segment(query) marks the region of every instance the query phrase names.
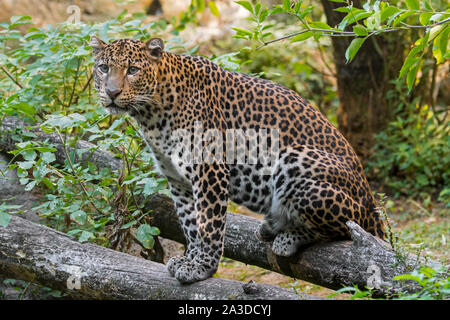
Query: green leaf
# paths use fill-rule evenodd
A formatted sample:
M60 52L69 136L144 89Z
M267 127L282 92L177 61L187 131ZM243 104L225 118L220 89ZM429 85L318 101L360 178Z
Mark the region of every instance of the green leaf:
M16 147L17 147L21 149L23 149L29 146L32 146L32 142L30 141L26 141L18 143L17 142Z
M47 116L47 120L43 123L41 124L42 128L47 126L52 128L56 127L57 128L64 129L74 127L82 124L86 122L87 120L85 116L77 113L73 113L66 116L62 115L49 115Z
M79 242L85 242L92 238L95 238L94 234L92 232L86 231L82 231L81 236L80 234Z
M351 62L358 51L366 39L367 38L356 38L354 39L353 39L346 51L345 54L345 58L346 56L347 63Z
M284 11L281 7L277 7L270 10L270 15L273 15L284 12Z
M335 8L334 11L345 13L347 13L351 11L351 9L347 7L337 7L339 8Z
M419 20L422 25L427 25L429 23L430 19L433 15L433 13L427 12L423 12L425 13L421 13L419 17Z
M254 15L257 16L259 15L261 7L261 3L256 3L255 7L254 8Z
M35 162L33 161L22 161L17 163L19 167L20 168L26 170L30 169L31 168L35 165Z
M35 107L27 103L23 102L21 102L16 105L17 111L18 111L24 114L29 115L34 115L36 112Z
M57 149L48 147L35 147L34 149L37 151L42 153L47 152L53 152L57 151Z
M251 13L253 14L253 8L252 4L248 1L236 1L234 2L242 6L243 7Z
M45 152L41 154L41 160L48 164L54 162L56 159L55 154L51 152Z
M445 25L438 25L433 27L429 30L428 35L427 42L429 42L435 39L440 33L444 26Z
M205 0L196 0L197 11L198 13L202 13L204 11L205 7Z
M149 233L153 235L154 236L158 236L160 234L160 230L156 227L151 227L149 231Z
M34 180L32 181L26 185L24 189L25 191L29 191L32 190L35 186L37 182L38 181Z
M393 280L412 280L418 282L420 281L420 277L412 275L413 274L406 274L402 275L399 275L394 277Z
M11 22L11 23L8 27L10 30L18 26L29 24L33 23L31 22L32 18L29 16L12 16L10 20Z
M422 3L425 9L431 11L433 10L428 0L423 0Z
M159 234L159 229L156 233L155 228L157 231L157 228L149 226L148 224L142 224L138 229L136 233L136 237L141 243L144 247L148 249L152 249L154 245L154 240L153 236L155 236Z
M420 4L418 0L405 0L405 2L407 6L410 10L420 10Z
M319 21L314 21L309 24L310 27L320 29L332 30L332 28L326 23Z
M87 218L86 212L85 212L81 210L78 210L74 212L70 215L70 218L79 224L82 225L86 222L86 216Z
M77 234L82 232L84 230L78 229L74 229L69 231L66 233L70 236L73 236Z
M293 65L294 67L295 74L296 73L301 73L303 72L309 75L310 74L312 73L313 69L307 64L299 62L297 62Z
M37 153L33 150L23 150L21 153L22 157L23 155L24 160L28 161L32 161L36 159L37 155Z
M295 13L299 13L303 0L299 1L298 0L294 7L294 11Z
M11 215L5 212L1 211L0 212L0 227L7 227L11 219Z
M401 10L394 6L388 6L381 11L380 16L380 22L384 22L385 20L389 18L390 19L396 14L400 12L400 11Z
M208 4L210 10L213 15L217 17L220 15L218 8L215 2L213 1L209 1Z
M313 36L314 34L313 32L309 31L302 33L291 38L291 42L296 42L303 41Z
M237 35L243 35L250 36L250 38L253 34L253 33L244 29L238 28L231 28L237 32Z
M138 224L138 220L134 220L124 225L122 225L120 229L126 229L136 224L137 222ZM138 211L139 213L141 212L139 211Z
M381 23L381 12L377 12L371 16L365 21L366 25L369 30L374 30L379 28Z
M420 184L418 185L425 186L429 184L428 178L425 175L421 174L416 177L416 181ZM415 78L415 73L414 75L414 80ZM408 84L408 88L410 88L409 86Z
M353 28L353 32L359 36L367 36L368 34L368 30L362 25L355 25Z
M407 86L409 90L411 90L414 84L418 70L419 64L418 64L410 70L407 76ZM426 184L425 182L424 184Z
M269 13L269 10L268 9L265 9L261 10L261 11L259 15L259 20L260 22L264 22Z
M146 196L153 194L157 192L161 189L161 184L154 178L146 178L141 180L145 183L143 193Z
M411 68L414 65L421 59L415 55L422 52L424 47L424 45L418 45L411 49L411 50L404 62L399 74L399 79L403 77Z
M441 63L445 61L445 57L447 50L448 43L450 32L450 26L448 26L434 39L433 46L433 54L435 57L437 61L437 63Z
M414 12L408 11L402 13L397 17L395 18L393 22L393 26L395 27L401 22L410 16L414 14Z

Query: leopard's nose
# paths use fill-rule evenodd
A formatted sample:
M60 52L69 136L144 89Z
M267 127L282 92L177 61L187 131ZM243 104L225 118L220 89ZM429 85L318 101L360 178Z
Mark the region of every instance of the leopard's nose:
M107 95L112 99L114 99L123 91L120 89L115 89L111 90L107 88L106 91Z

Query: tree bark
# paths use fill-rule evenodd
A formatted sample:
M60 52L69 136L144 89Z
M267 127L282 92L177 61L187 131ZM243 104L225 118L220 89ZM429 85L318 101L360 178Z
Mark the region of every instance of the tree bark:
M374 143L373 135L383 130L391 117L389 107L397 104L392 101L387 101L386 92L394 87L389 81L397 77L402 64L405 45L403 38L396 34L395 42L389 35L372 37L364 43L351 63L346 63L345 53L353 38L345 37L332 37L333 53L337 76L339 104L337 116L339 129L350 143L364 164L369 157ZM338 25L346 14L333 10L338 7L342 7L342 3L337 3L326 0L321 0L328 24L332 26ZM357 0L353 1L354 7L361 8L361 1ZM389 56L389 61L385 59Z
M347 223L353 241L342 241L317 244L300 250L295 256L288 258L279 257L274 255L268 244L260 242L253 234L259 226L261 220L228 212L227 216L224 255L229 258L277 272L329 288L334 289L355 285L363 289L369 284L378 289L377 295L384 296L402 284L391 280L395 276L409 272L419 263L418 257L412 255L401 256L391 248L389 244L369 234L352 221ZM160 229L162 237L184 243L185 241L177 216L170 198L160 194L156 194L146 199L138 199L144 206L145 211L152 211L152 224ZM4 119L0 127L0 148L7 152L16 148L8 129L22 127L22 131L26 130L23 121L10 117ZM100 168L105 166L116 170L120 169L120 162L111 153L96 151L95 156L91 156L89 161L93 162ZM51 138L51 134L33 130L38 139L44 141ZM94 150L96 146L84 141L77 145L85 148ZM65 153L59 152L56 159L60 163L64 163ZM53 144L59 151L58 139ZM74 161L84 161L81 157Z
M49 287L70 293L70 297L85 299L136 299L175 300L216 300L220 299L241 300L281 299L285 300L316 299L314 297L276 286L256 283L244 283L236 281L216 278L212 278L189 285L182 285L174 278L170 277L164 265L89 243L81 243L62 233L41 225L13 216L7 228L0 227L0 274L4 276L42 284Z

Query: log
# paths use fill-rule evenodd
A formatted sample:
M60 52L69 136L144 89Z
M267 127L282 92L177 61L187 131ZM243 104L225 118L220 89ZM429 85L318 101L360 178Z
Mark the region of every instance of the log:
M227 213L226 233L224 247L224 255L229 258L260 267L329 288L334 289L356 285L363 290L368 286L376 289L376 295L383 296L390 294L401 287L402 283L391 280L395 276L411 272L413 268L419 264L420 260L414 255L400 255L387 243L371 235L351 221L347 223L351 236L351 240L316 244L302 249L293 257L285 258L274 255L268 244L260 242L253 234L260 224L259 219L232 213ZM148 199L138 199L144 204L144 210L152 210L152 224L160 229L162 237L184 243L185 240L174 209L171 199L161 194L156 194ZM5 152L15 149L14 143L6 130L21 127L25 130L23 122L15 118L9 117L3 120L0 129L0 146ZM96 150L94 156L90 156L89 160L100 168L107 167L118 171L120 167L120 160L109 153ZM44 133L39 130L33 130L40 140L50 139L58 150L62 149L60 142L48 133ZM87 142L83 141L78 143L77 148L85 148L94 150L95 146ZM58 162L63 163L65 158L64 152L58 152L56 156ZM81 158L75 161L86 161Z
M183 285L169 275L164 265L90 243L81 243L66 234L62 233L50 228L13 216L7 227L0 227L0 272L1 276L42 284L48 287L70 293L71 298L92 299L124 299L187 300L251 300L274 299L290 300L317 299L314 297L272 285L252 283L244 283L232 280L214 278L188 285Z
M346 286L357 285L361 290L367 287L374 288L374 297L380 297L393 294L405 284L391 280L395 276L411 272L422 260L413 255L401 256L391 248L389 244L365 231L357 224L352 221L347 222L352 240L316 244L305 248L301 248L297 254L288 258L277 256L272 252L270 245L259 241L254 235L261 221L257 219L250 217L228 212L227 216L224 249L224 256L236 260L329 288L336 290ZM152 225L157 226L160 230L163 237L185 244L185 239L170 198L163 195L154 195L145 205L144 210L152 210Z

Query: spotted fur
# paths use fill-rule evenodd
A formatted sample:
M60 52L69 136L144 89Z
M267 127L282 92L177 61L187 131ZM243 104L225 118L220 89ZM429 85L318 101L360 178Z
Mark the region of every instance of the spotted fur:
M286 256L294 254L300 246L315 242L350 238L345 222L352 220L374 235L384 238L383 224L375 208L375 202L358 157L341 133L317 110L295 92L283 86L264 79L225 70L203 57L175 54L164 52L162 39L151 39L146 43L126 38L106 44L93 35L91 42L95 59L94 74L95 82L102 104L112 113L127 112L136 119L162 173L167 177L175 206L187 241L185 256L172 258L168 263L167 270L181 282L188 283L208 278L216 272L223 249L227 202L231 200L266 216L256 235L261 241L272 242L271 248L276 255ZM261 164L218 161L197 163L182 161L183 156L171 136L180 128L194 136L196 130L217 129L224 138L228 129L239 129L243 132L277 129L279 133L280 152L270 174L260 174ZM204 145L193 142L195 152ZM200 129L196 129L195 122L203 124Z

